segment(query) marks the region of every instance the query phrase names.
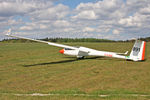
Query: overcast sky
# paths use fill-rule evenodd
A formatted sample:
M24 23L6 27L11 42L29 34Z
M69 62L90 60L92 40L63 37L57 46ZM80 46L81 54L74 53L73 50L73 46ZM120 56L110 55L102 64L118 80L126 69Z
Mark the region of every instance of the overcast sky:
M11 28L13 33L17 35L22 36L33 38L44 38L49 37L53 38L57 37L68 38L98 38L118 40L123 40L141 37L150 37L150 0L0 0L0 40L8 37L4 36L4 35L8 29Z

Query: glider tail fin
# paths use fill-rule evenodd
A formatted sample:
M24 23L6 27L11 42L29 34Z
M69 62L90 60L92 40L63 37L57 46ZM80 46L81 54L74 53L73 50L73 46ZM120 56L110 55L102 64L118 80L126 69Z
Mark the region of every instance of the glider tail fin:
M134 45L130 54L130 59L134 61L141 61L145 60L145 52L146 42L144 41L136 40L135 44Z

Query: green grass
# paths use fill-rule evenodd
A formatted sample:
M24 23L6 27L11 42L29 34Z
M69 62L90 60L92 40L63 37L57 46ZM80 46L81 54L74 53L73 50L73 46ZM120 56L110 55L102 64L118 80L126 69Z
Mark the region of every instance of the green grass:
M59 52L62 48L55 47L44 44L38 43L0 43L0 97L4 100L10 100L10 98L14 100L18 99L33 100L49 99L56 100L60 99L61 100L80 100L78 99L85 100L92 99L96 100L100 99L97 95L102 94L109 94L113 96L109 97L101 98L101 99L122 100L122 99L129 100L138 100L149 99L150 97L141 97L121 96L121 94L146 94L150 95L150 43L147 43L147 60L143 62L139 62L127 61L122 59L118 59L101 57L97 58L98 57L89 57L83 60L78 60L73 57L60 54ZM131 50L133 43L67 43L68 45L79 46L83 46L99 50L102 50L118 52L124 52L127 50ZM25 94L36 93L45 93L62 94L62 96L32 97L20 97L12 95L12 93L21 93ZM95 95L95 97L73 96L67 96L64 94L90 94Z

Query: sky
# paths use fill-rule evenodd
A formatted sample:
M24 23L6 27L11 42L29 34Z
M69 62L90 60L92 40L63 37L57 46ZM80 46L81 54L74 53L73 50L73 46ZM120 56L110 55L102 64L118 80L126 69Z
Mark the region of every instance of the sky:
M39 39L48 37L51 38L98 38L103 39L120 40L124 40L145 37L150 37L150 0L0 0L0 40L9 38L5 35L8 29L11 28L14 35L23 36L30 38L39 38Z

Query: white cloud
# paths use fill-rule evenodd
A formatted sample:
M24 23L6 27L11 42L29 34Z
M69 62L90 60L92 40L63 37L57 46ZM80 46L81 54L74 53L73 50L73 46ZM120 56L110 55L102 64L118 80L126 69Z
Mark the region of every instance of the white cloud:
M150 3L148 6L140 9L139 13L143 14L144 15L150 15Z
M55 27L69 27L71 25L68 21L64 20L58 20L53 23Z
M56 6L49 6L48 8L44 9L38 9L34 12L29 15L33 17L31 18L34 20L53 20L65 18L69 11L69 8L67 6L60 4Z
M33 27L29 26L23 26L19 28L21 29L19 30L26 30L24 31L33 30Z
M48 28L47 25L41 24L39 25L40 29L47 29Z
M7 17L17 15L23 15L27 13L31 12L37 9L36 3L32 2L34 3L30 2L31 3L27 2L16 2L18 1L14 2L8 2L2 1L4 2L0 2L0 13L1 15L0 16L4 16Z
M92 32L96 29L89 27L85 27L83 30L83 32Z
M150 0L126 0L126 2L123 0L103 0L95 2L81 3L75 8L69 8L69 6L61 4L54 4L55 0L0 0L0 31L2 31L7 30L10 26L15 31L19 31L19 34L28 35L34 37L35 33L37 33L39 37L43 38L44 37L55 37L60 36L65 37L100 37L112 39L128 39L137 36L137 37L142 36L147 36L150 31ZM4 37L3 36L2 32L1 32L0 37ZM17 17L20 16L19 18Z
M143 16L130 16L127 18L121 19L119 22L119 24L126 25L124 26L130 27L134 26L139 27L141 26L143 18L145 17Z
M72 18L79 19L88 19L88 20L92 19L96 19L97 17L94 11L90 10L85 10L87 11L82 11L77 15L72 17Z
M114 29L113 32L113 34L118 35L120 34L120 31L116 29Z
M37 31L41 30L46 29L49 27L47 25L39 23L26 23L26 25L20 27L19 30L24 31L30 31L39 30Z

